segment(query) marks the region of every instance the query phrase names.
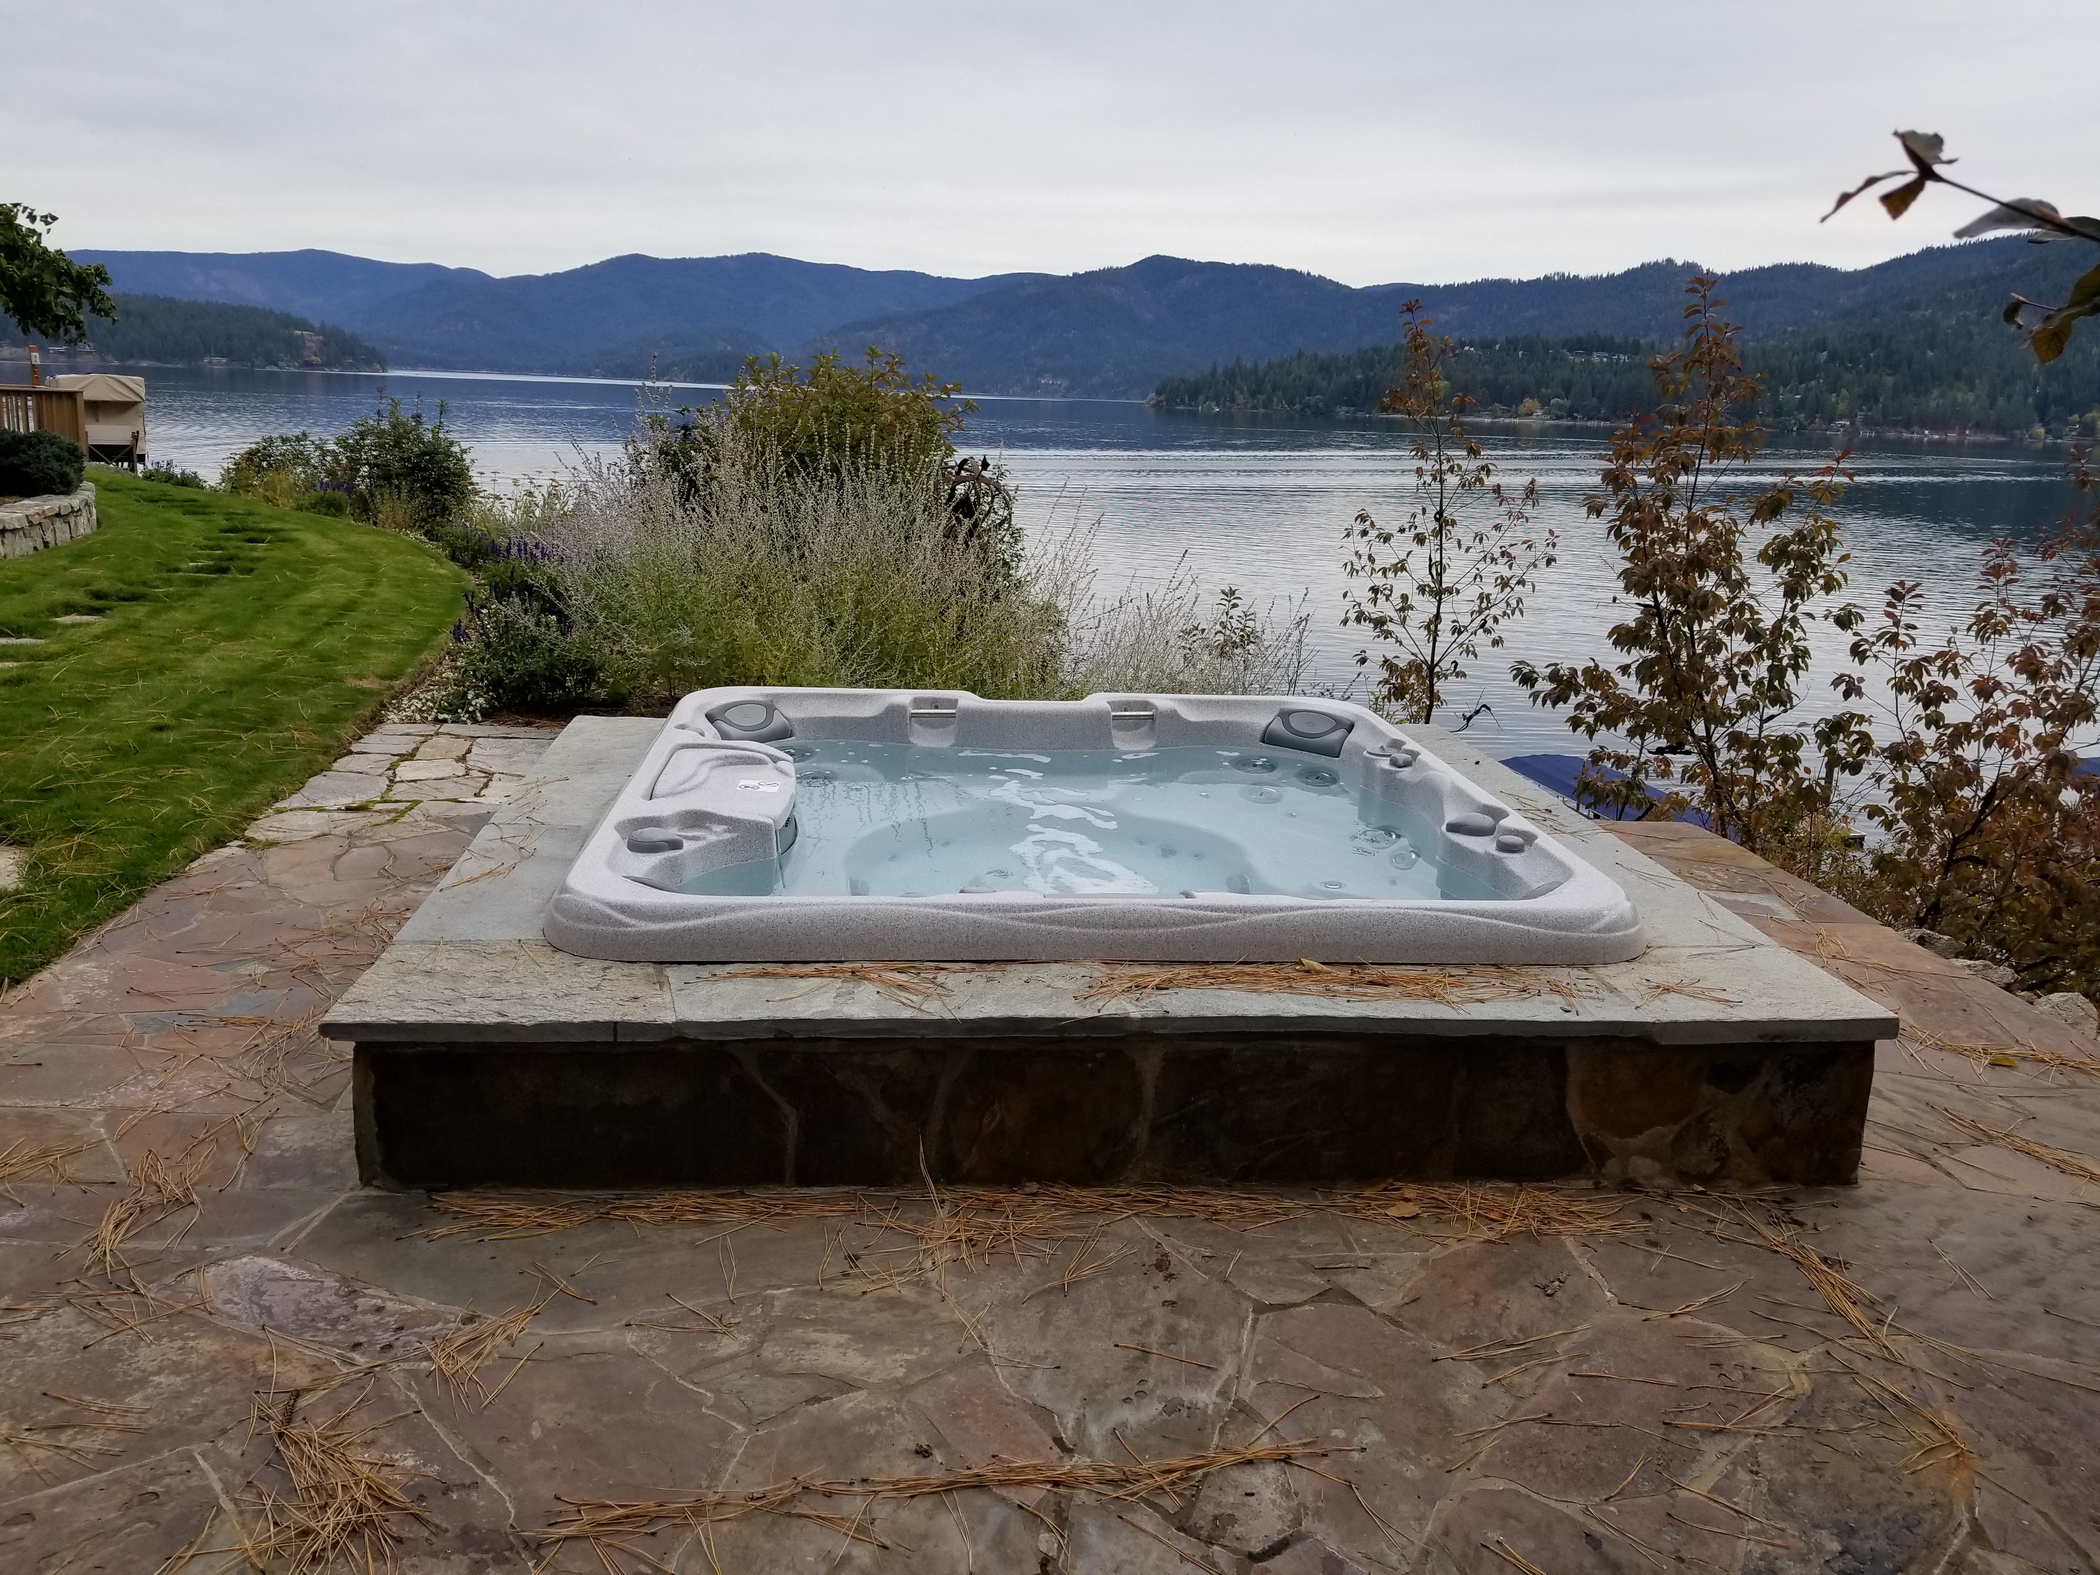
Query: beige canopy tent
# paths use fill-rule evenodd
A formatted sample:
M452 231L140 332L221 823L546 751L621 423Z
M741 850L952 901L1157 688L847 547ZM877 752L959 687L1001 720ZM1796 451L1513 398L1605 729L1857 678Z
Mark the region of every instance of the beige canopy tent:
M141 377L102 373L53 376L44 380L44 387L77 392L82 398L87 453L90 459L138 466L146 456L145 379Z

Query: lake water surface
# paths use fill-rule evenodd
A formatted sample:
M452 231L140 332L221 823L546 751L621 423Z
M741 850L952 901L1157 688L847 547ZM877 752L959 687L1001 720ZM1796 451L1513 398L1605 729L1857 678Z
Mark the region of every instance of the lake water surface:
M1093 524L1101 594L1189 572L1209 590L1233 584L1258 605L1304 605L1316 683L1340 690L1354 679L1360 640L1342 625L1344 532L1360 508L1396 523L1407 511L1413 465L1404 434L1382 420L1193 416L1126 402L982 399L960 442L1002 459L1019 488L1022 520L1035 533ZM497 484L555 475L580 454L609 452L632 427L645 395L631 384L400 372L377 375L147 368L151 454L214 476L223 460L264 433L303 430L329 435L373 408L382 389L434 414L441 401L485 481ZM1932 627L1959 616L1971 601L1978 550L1995 535L2033 539L2074 504L2059 451L2004 444L1870 443L1851 459L1856 481L1838 512L1853 554L1853 596L1870 604L1892 579L1918 579L1929 591ZM1461 709L1490 706L1471 726L1491 754L1580 747L1555 715L1533 708L1506 678L1509 658L1576 659L1606 652L1603 633L1616 619L1608 543L1583 510L1608 435L1603 430L1542 424L1494 431L1484 440L1507 480L1538 479L1541 524L1559 532L1561 556L1502 652L1487 653L1453 694ZM1766 471L1810 470L1831 457L1827 446L1786 441L1768 450ZM1826 631L1811 692L1819 710L1844 642ZM647 391L658 407L706 402L713 389L680 387Z

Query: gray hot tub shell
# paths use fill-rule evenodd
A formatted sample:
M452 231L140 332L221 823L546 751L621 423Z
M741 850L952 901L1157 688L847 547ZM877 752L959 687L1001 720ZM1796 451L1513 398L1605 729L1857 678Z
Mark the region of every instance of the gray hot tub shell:
M1370 711L1340 702L1286 697L1097 695L1071 702L988 701L964 692L739 688L702 691L684 698L581 851L544 918L546 940L579 956L631 961L1037 960L1289 961L1443 964L1589 964L1631 960L1645 945L1640 918L1617 883ZM698 895L680 889L712 869L774 855L795 803L795 763L779 746L791 739L850 740L964 750L1260 749L1328 763L1360 800L1384 803L1433 842L1421 851L1499 895L1495 900L1312 898L1202 890L1077 896L1010 891L893 895Z

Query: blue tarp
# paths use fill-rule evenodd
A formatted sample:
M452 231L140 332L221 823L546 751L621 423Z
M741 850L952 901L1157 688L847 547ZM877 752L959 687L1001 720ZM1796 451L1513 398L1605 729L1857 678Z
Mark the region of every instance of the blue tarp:
M1578 793L1578 779L1587 765L1586 756L1570 754L1533 754L1503 758L1504 765L1598 817L1627 820L1643 818L1637 806L1619 807L1595 804L1587 793ZM1611 781L1625 780L1624 774L1607 768L1592 768L1590 774L1593 778ZM1695 810L1686 810L1672 817L1702 826L1707 825L1707 817ZM1659 804L1664 795L1652 786L1646 791Z
M1582 755L1541 753L1503 758L1502 764L1600 818L1628 820L1643 818L1637 806L1599 806L1586 794L1578 794L1577 783L1588 758ZM2074 773L2080 777L2100 776L2100 758L2081 761ZM1697 810L1686 810L1672 818L1707 827L1709 819ZM1591 770L1592 777L1610 781L1624 780L1624 774L1605 767ZM1647 790L1651 798L1660 801L1664 795L1652 786Z

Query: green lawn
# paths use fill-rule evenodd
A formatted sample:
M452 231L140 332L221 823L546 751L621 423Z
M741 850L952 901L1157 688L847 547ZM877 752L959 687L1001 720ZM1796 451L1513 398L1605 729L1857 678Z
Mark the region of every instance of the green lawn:
M203 851L234 839L255 815L332 760L445 633L460 610L463 576L426 545L370 527L93 469L102 526L92 537L0 564L0 637L32 637L42 644L0 644L0 841L29 850L27 883L0 898L0 987L20 980ZM95 622L56 622L67 615L95 615Z

